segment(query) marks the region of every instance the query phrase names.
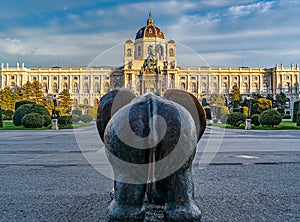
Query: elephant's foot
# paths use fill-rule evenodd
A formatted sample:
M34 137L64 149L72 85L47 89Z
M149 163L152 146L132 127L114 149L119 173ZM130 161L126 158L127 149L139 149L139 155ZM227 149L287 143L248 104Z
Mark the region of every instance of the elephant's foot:
M143 222L145 217L145 210L143 206L144 205L122 205L117 203L113 200L110 205L109 207L108 214L108 218L109 222Z
M165 220L168 222L187 222L185 221L192 222L200 222L201 220L202 215L201 212L194 202L190 202L192 203L184 204L185 205L177 204L171 204L167 205L167 206L164 213Z

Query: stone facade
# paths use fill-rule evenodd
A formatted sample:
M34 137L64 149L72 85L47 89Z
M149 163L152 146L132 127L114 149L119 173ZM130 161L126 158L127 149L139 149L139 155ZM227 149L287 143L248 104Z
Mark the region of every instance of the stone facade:
M139 29L136 35L134 42L128 38L124 45L124 64L120 67L46 67L28 68L23 65L18 64L14 67L10 67L9 64L2 64L0 72L0 89L9 86L11 87L24 85L28 81L32 81L36 80L41 82L45 96L48 94L57 94L64 89L68 89L74 102L74 108L80 104L94 106L98 103L99 98L112 89L123 87L129 88L135 91L138 95L145 92L150 91L161 95L164 90L171 88L178 88L186 90L192 93L199 99L206 98L209 100L210 94L215 93L224 94L227 98L234 84L238 86L243 97L255 93L259 93L265 96L268 94L275 96L277 93L284 92L287 96L291 104L295 101L299 99L299 68L298 64L285 67L281 64L271 68L243 67L217 67L201 66L197 67L181 66L177 64L176 44L174 40L167 41L162 30L154 25L154 21L151 14L148 15L147 25ZM286 113L292 113L292 105L286 109Z

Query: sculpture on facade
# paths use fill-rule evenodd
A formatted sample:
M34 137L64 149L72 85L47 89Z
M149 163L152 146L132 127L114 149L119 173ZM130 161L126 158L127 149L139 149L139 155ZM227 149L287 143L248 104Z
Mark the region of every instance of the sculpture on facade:
M205 112L197 99L191 94L185 91L177 90L167 90L162 97L157 96L152 93L147 93L138 97L131 90L121 89L112 91L101 98L98 108L97 121L97 128L100 136L106 147L107 156L112 166L115 175L114 188L114 196L109 208L108 215L109 221L144 221L145 216L144 203L145 195L152 202L165 205L164 216L166 221L187 221L192 222L201 220L201 213L194 201L194 191L191 167L196 150L196 146L202 135L206 126Z

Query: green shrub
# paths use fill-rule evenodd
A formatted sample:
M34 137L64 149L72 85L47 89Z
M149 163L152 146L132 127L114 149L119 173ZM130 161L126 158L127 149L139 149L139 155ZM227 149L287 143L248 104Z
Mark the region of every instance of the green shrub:
M61 116L59 117L58 118L58 125L65 126L71 125L72 123L72 116Z
M277 111L283 116L285 113L285 109L283 108L277 108Z
M220 122L224 124L227 123L228 115L230 114L224 114L220 117L219 121L220 119Z
M296 121L298 127L299 125L300 127L300 111L298 111L297 116L297 123Z
M255 125L255 126L259 126L260 124L259 119L260 115L259 114L255 114L251 116L251 123Z
M237 126L237 127L241 124L245 122L245 117L242 113L238 112L235 112L228 115L227 123L233 126Z
M11 110L6 110L2 113L7 117L7 120L12 120L14 112Z
M234 108L233 110L234 114L236 112L240 113L241 112L240 108Z
M72 114L72 123L78 123L80 120L80 116L75 114Z
M77 109L72 111L72 115L76 115L81 116L82 114L82 110Z
M218 123L218 119L213 119L213 123Z
M2 113L2 109L0 107L0 127L3 128L3 124Z
M16 111L13 117L13 122L15 126L19 126L22 125L22 119L26 114L33 113L38 113L42 115L46 115L50 116L50 115L47 109L40 105L36 104L26 104L21 106L16 110Z
M294 101L293 114L293 120L291 121L296 122L297 122L297 114L300 109L299 110L300 106L300 100L295 102Z
M26 128L41 128L44 124L44 119L42 115L38 113L29 113L27 114L23 117L21 123L22 121L22 125Z
M257 98L259 99L254 99L252 102L251 108L251 112L250 116L254 115L255 114L260 114L264 111L272 108L272 101L264 98Z
M205 109L206 115L206 119L211 120L212 119L211 110L210 108L206 107ZM82 121L84 122L83 119Z
M271 110L267 110L261 113L260 116L259 120L261 125L265 125L273 127L280 124L282 120L281 114L276 110L270 109Z
M51 123L51 117L48 115L42 115L44 119L44 126L46 127L50 125Z
M34 104L36 103L28 100L21 100L23 101L16 102L15 105L15 111L21 106L27 104Z
M85 123L91 122L93 119L91 115L82 115L80 118L81 121Z
M282 117L282 119L291 119L291 115L289 114L284 114Z

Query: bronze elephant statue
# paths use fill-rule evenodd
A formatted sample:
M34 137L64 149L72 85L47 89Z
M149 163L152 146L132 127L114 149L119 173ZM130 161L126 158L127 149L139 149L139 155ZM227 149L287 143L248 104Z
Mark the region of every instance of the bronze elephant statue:
M121 221L140 222L144 221L145 215L144 203L145 197L150 201L155 203L164 204L164 217L166 221L187 221L192 222L201 220L201 212L196 205L194 199L194 188L192 176L192 164L196 151L197 144L205 130L206 124L205 112L196 97L186 91L178 90L167 90L162 97L149 93L137 97L134 92L128 89L113 90L102 97L99 103L97 117L97 128L100 136L106 147L106 153L114 172L114 196L108 211L108 221Z

